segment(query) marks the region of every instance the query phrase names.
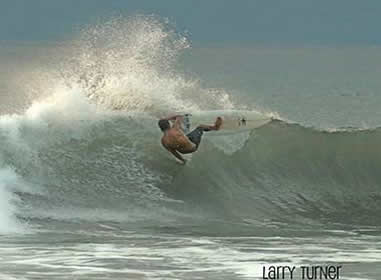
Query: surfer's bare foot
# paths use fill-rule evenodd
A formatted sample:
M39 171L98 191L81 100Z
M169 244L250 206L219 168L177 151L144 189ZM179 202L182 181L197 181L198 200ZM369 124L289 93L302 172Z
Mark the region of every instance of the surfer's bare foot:
M215 129L215 130L219 130L221 126L223 121L221 117L217 117L217 118L214 125Z

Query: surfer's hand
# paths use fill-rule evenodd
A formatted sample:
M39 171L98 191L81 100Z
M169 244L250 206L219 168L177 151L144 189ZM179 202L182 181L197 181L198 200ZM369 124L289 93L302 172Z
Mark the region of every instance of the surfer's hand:
M185 159L177 161L179 164L184 165L186 164L186 160Z

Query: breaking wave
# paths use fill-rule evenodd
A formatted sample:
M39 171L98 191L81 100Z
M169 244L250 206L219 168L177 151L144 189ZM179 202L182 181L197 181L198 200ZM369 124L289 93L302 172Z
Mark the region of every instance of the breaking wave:
M175 66L177 56L190 46L187 39L177 34L166 24L154 17L138 16L129 19L117 18L101 24L84 28L77 40L57 46L54 67L45 71L28 86L33 101L24 113L0 116L0 135L2 143L0 150L0 197L0 232L15 231L34 221L46 222L50 220L134 223L149 225L179 224L199 220L223 220L245 225L298 223L302 226L335 223L380 225L381 177L379 171L381 160L379 145L381 134L379 129L324 131L276 120L253 131L229 136L205 136L198 152L193 155L186 166L180 166L160 145L160 132L157 128L156 118L170 112L189 110L236 109L241 106L232 102L228 92L221 89L204 89L199 80L179 72Z

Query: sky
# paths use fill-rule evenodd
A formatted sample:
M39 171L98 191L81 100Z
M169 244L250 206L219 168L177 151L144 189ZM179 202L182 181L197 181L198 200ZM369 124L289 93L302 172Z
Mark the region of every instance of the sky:
M286 44L363 44L368 45L381 44L381 0L186 0L51 0L0 0L0 40L23 40L27 41L40 40L50 40L54 41L69 38L82 26L114 15L155 14L162 18L168 18L178 31L187 33L192 42L219 44L251 44L255 43Z

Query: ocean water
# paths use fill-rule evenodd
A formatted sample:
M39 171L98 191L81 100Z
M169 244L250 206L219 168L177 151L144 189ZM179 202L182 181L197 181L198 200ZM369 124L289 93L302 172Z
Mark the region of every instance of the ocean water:
M339 279L381 279L381 153L380 74L381 48L369 46L201 46L193 43L155 17L136 16L131 18L117 18L85 27L68 42L0 42L0 112L0 279L264 279L263 271L272 266L295 266L297 271L292 279L301 279L301 266L342 266ZM192 155L186 166L179 165L160 145L160 132L156 125L157 118L173 112L210 110L239 109L254 110L275 120L253 131L229 136L204 136L198 152Z

